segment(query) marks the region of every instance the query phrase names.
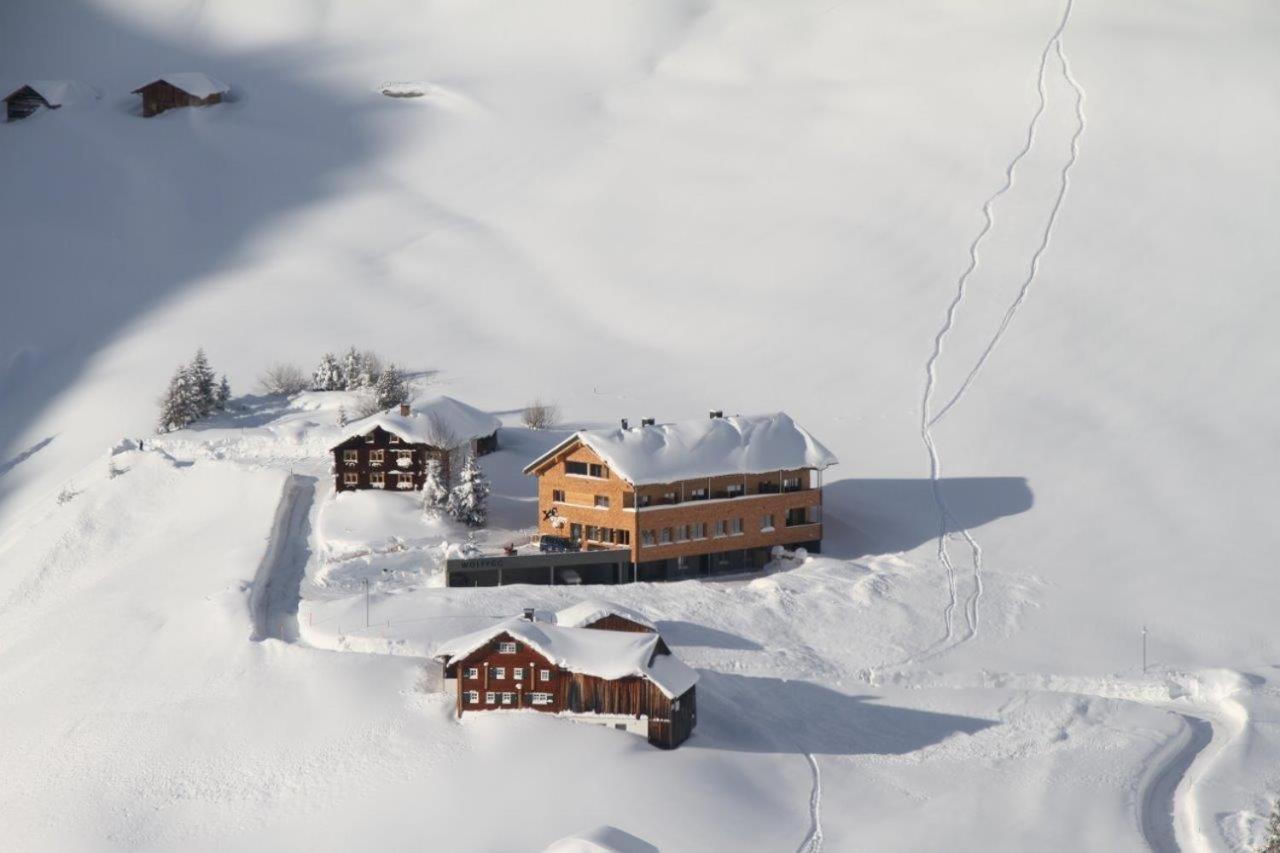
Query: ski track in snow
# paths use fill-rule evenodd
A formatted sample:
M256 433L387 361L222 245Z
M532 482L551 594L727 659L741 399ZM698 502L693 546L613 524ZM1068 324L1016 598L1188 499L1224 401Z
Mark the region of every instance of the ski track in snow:
M948 547L948 526L960 527L941 490L942 460L931 429L961 399L996 346L1024 301L1036 276L1066 194L1069 172L1078 159L1080 139L1084 131L1083 90L1071 75L1062 44L1062 37L1072 12L1072 0L1068 0L1059 23L1042 50L1036 78L1038 101L1028 125L1023 145L1006 166L1004 183L982 203L983 223L968 248L969 261L957 280L954 294L925 365L925 386L922 394L920 428L921 438L929 458L931 489L939 517L938 560L945 570L948 586L948 600L943 613L943 636L926 648L896 665L914 664L932 658L976 637L980 629L980 603L983 593L982 548L968 529L958 531L970 549L971 589L963 604L964 629L957 633L956 612L960 604L958 574ZM1032 256L1027 277L1022 283L1017 297L1006 311L996 332L956 393L936 415L930 414L937 383L937 368L946 340L953 328L971 276L978 266L981 246L995 224L994 204L1014 186L1018 166L1034 147L1039 123L1048 106L1046 78L1050 56L1058 57L1064 77L1076 93L1075 104L1077 127L1071 139L1071 155L1061 171L1059 190L1051 207L1039 246Z
M796 853L820 853L823 845L823 836L821 826L821 794L822 794L820 769L815 756L811 753L804 753L813 775L813 785L810 801L811 828Z

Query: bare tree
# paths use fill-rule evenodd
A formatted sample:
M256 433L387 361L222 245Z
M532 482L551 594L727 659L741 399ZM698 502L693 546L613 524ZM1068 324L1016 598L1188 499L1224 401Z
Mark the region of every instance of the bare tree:
M461 467L461 463L465 461L465 451L469 449L467 441L461 438L449 423L437 412L430 412L428 416L428 424L427 443L433 447L440 449L448 457L447 475L444 480L447 487Z
M555 427L559 421L559 406L553 402L545 402L540 398L535 398L524 410L522 414L522 422L531 429L547 429Z
M310 379L297 365L286 363L276 363L269 367L263 375L258 378L259 385L264 393L290 395L307 390L310 386Z
M379 406L378 401L373 389L369 388L361 391L356 397L353 409L356 418L361 419L383 411L383 407Z

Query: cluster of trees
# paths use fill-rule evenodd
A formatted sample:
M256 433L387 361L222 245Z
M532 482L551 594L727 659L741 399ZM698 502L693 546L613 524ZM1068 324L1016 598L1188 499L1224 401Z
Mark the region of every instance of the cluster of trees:
M164 433L183 428L215 411L225 409L231 394L229 383L225 374L218 380L208 361L203 348L199 348L190 363L180 366L174 374L164 395L160 401L160 415L156 432Z
M406 375L393 363L384 364L380 356L371 351L360 351L351 346L340 359L332 353L325 353L318 366L309 377L297 365L285 363L274 364L258 379L262 390L268 394L291 395L307 390L320 391L361 391L357 400L354 415L360 418L390 408L408 399L410 389ZM339 420L345 422L347 415L344 408Z
M487 499L492 489L474 455L468 455L454 485L450 488L444 479L442 469L438 461L433 459L428 462L423 491L423 509L428 518L437 519L447 516L470 527L483 527L487 520Z

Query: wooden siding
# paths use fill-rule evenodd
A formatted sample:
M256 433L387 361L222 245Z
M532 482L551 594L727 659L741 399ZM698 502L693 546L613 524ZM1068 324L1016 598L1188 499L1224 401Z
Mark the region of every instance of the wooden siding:
M465 658L449 661L444 667L445 677L456 679L456 713L504 709L529 709L554 713L621 715L648 718L649 740L656 746L672 749L688 738L696 722L695 686L673 702L648 678L632 677L611 680L563 670L523 642L503 633ZM533 705L533 693L551 693L548 704ZM516 643L515 653L500 652L500 643ZM471 691L479 693L479 703L468 703L466 694ZM512 693L512 702L502 703L503 693ZM485 702L487 693L494 693L494 702ZM467 670L476 669L475 677L468 677ZM515 677L516 668L523 670L520 679ZM549 674L548 681L541 678L544 670Z
M822 539L821 509L822 493L811 469L798 469L693 479L669 484L654 484L635 487L609 468L597 453L581 442L573 442L538 468L539 534L572 538L574 531L580 532L585 548L605 547L587 534L593 529L616 531L610 544L619 545L617 531L625 531L633 563L640 563L747 550L817 543ZM603 465L603 478L567 473L565 462L580 462ZM707 526L705 538L678 540L676 530L695 523ZM731 522L741 519L743 533L715 537L716 521ZM788 526L787 514L793 510L814 514L815 522ZM799 482L792 491L782 491L782 481L790 478ZM643 546L644 531L654 531L654 545ZM693 499L696 488L708 490L709 500ZM672 542L661 544L661 530L671 528ZM773 516L772 529L763 529L762 517ZM743 488L741 497L728 497L731 487ZM608 507L597 507L597 497L608 500ZM646 497L648 506L637 506Z
M403 442L378 426L365 435L352 436L332 449L336 491L341 491L379 488L373 484L372 474L381 472L384 478L383 490L398 491L397 482L403 477L412 481L412 490L422 490L427 461L433 458L440 462L442 476L447 483L450 475L449 453L425 444ZM397 451L407 452L411 461L407 468L396 464ZM356 484L347 484L345 474L356 474ZM345 451L353 451L356 457L353 463L345 459ZM379 451L382 455L381 464L374 461Z
M28 85L25 85L5 98L6 106L6 120L15 121L30 115L41 107L54 108L47 101Z
M170 109L184 107L206 106L222 102L222 93L215 93L203 98L196 97L162 80L158 80L135 91L142 96L143 117L151 117Z
M654 629L616 614L610 614L582 627L589 629L644 633L655 633Z

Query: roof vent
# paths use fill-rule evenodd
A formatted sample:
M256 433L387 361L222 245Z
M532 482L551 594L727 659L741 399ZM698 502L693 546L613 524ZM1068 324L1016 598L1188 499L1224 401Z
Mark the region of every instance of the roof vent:
M627 418L622 418L620 421L622 430L627 430L629 427L629 423Z
M401 402L399 407L400 415L406 417L410 416L410 404L406 402Z
M723 410L709 410L709 418L713 419L724 418Z
M524 620L531 622L535 621L535 608L523 608L523 616Z
M641 424L642 427L651 426L655 426L655 419L651 417L643 418L642 417Z

